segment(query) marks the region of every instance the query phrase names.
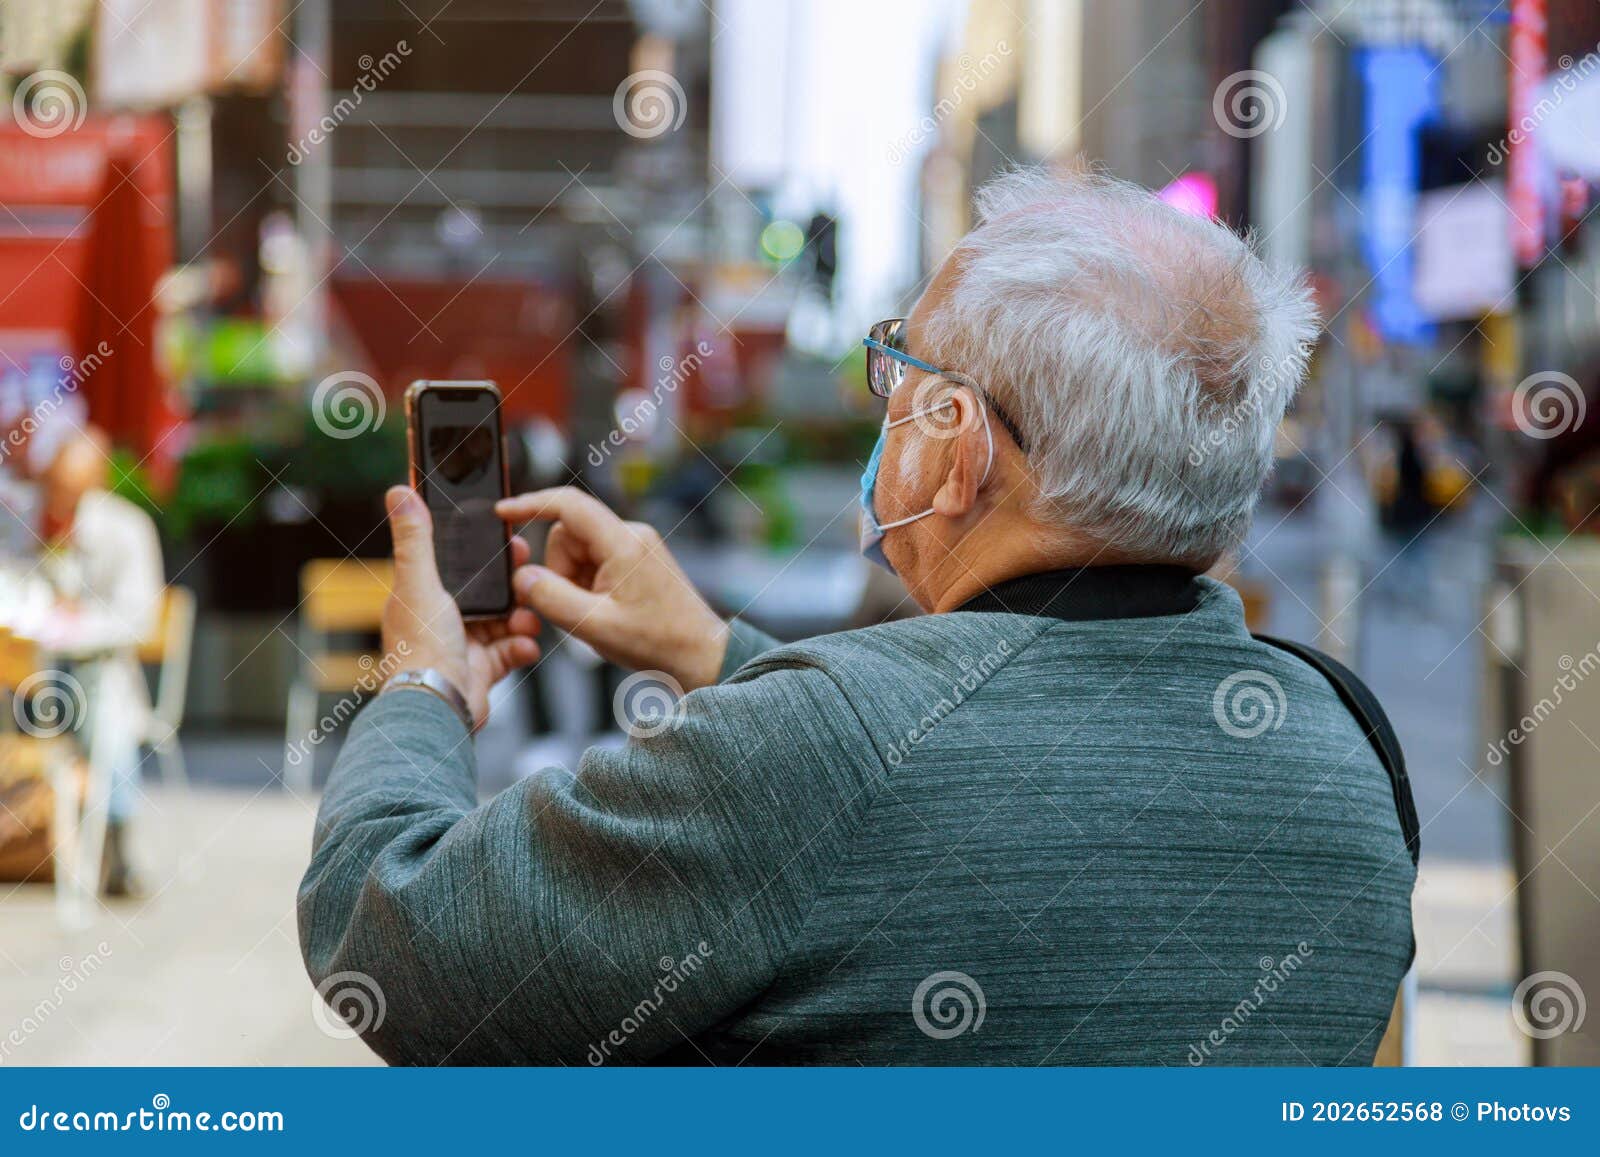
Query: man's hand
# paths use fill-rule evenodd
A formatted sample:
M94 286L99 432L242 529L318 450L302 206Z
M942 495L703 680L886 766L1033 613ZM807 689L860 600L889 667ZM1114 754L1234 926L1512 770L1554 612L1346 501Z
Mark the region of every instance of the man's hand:
M552 521L544 566L521 565L513 576L518 601L588 644L608 660L629 668L658 670L674 678L685 691L716 683L727 648L728 627L693 587L654 529L642 523L624 522L598 500L573 488L552 488L502 500L495 509L507 522Z
M463 695L478 727L488 719L488 690L510 671L537 661L539 650L532 636L538 631L537 617L525 608L518 608L507 620L467 625L439 577L434 552L431 517L420 497L407 487L393 487L385 494L395 551L395 585L383 614L384 653L399 660L393 671L433 668L450 680ZM526 542L512 538L513 564L520 566L527 562L530 552Z

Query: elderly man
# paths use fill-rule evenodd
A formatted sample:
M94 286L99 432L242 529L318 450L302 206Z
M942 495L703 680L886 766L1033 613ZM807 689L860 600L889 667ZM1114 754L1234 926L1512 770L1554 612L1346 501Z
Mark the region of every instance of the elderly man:
M436 578L427 512L408 490L390 492L399 584L385 627L434 685L390 688L357 721L331 777L299 903L303 953L327 1000L362 1005L366 1041L391 1062L675 1063L1360 1064L1371 1062L1411 955L1414 819L1403 774L1368 736L1386 727L1369 698L1247 632L1237 596L1201 573L1242 537L1269 467L1274 431L1302 374L1316 322L1304 287L1269 270L1222 225L1182 216L1139 189L1101 178L1019 172L981 193L978 226L944 264L908 319L878 325L868 339L870 388L888 401L883 433L863 480L862 547L899 574L926 616L782 646L741 622L723 623L693 591L657 534L568 489L506 500L503 517L554 523L542 568L517 546L519 610L505 623L468 633ZM533 659L536 615L688 693L620 750L590 750L574 774L553 768L477 805L471 736L495 680Z

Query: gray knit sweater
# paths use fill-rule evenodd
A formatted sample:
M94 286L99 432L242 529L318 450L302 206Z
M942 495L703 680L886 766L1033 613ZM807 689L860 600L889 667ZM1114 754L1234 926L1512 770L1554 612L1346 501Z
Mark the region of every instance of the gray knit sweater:
M589 750L576 772L550 768L478 804L472 743L458 719L430 694L380 696L357 719L331 773L298 906L306 966L331 1000L365 995L364 1039L394 1063L1370 1064L1409 957L1413 876L1386 775L1356 724L1321 677L1293 657L1251 640L1232 590L1201 578L1199 605L1187 613L1075 620L991 610L944 613L782 646L736 621L722 682L684 697L671 724L618 750Z

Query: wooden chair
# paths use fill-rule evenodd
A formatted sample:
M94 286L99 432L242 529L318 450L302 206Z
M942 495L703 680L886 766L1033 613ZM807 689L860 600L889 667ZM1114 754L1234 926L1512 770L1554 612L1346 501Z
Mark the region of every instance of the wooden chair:
M0 628L0 695L6 699L0 721L0 785L32 779L47 785L53 798L53 813L47 822L37 808L28 809L28 819L37 826L28 835L39 834L38 861L25 866L24 878L55 882L58 918L69 928L85 923L86 900L94 888L80 862L79 853L83 815L80 802L86 788L81 778L82 756L71 734L34 735L19 727L15 695L29 686L31 679L39 670L37 647L31 642ZM35 840L28 839L19 854L31 861Z
M164 593L160 619L155 632L137 651L140 664L158 667L155 701L146 703L146 720L142 740L159 758L164 779L168 784L187 788L189 784L184 758L178 736L184 713L196 615L195 596L183 586L170 586Z
M283 778L287 786L302 791L311 788L315 746L312 734L317 725L317 713L322 695L352 696L364 681L370 684L377 676L379 657L367 648L354 649L337 644L335 636L379 632L383 609L393 585L393 563L387 560L317 559L308 561L301 569L298 643L301 653L300 669L290 690L287 716Z
M1398 1067L1415 1065L1417 1048L1416 1017L1418 1002L1418 971L1415 963L1402 980L1385 1034L1381 1040L1374 1059L1374 1067Z

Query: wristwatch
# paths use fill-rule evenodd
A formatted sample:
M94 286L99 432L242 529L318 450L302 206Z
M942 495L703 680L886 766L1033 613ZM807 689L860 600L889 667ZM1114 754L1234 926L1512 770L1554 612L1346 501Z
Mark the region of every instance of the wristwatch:
M380 692L380 696L396 690L410 689L431 693L443 701L456 713L470 734L476 730L475 722L463 694L451 680L434 668L423 668L397 672L387 680Z

